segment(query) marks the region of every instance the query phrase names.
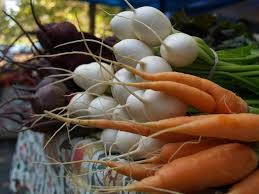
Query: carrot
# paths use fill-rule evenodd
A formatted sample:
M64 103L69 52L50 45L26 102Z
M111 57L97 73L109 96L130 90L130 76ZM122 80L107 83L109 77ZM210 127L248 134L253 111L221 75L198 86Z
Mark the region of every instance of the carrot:
M170 118L160 120L156 121L151 121L143 123L141 123L142 125L146 127L151 128L152 132L153 133L158 131L162 129L168 128L173 126L177 126L183 124L198 120L205 119L203 118L208 118L213 116L215 116L211 114L209 115L200 115L186 116L182 116Z
M213 97L205 92L193 87L183 84L175 82L169 81L157 81L153 82L149 82L129 83L118 83L116 84L128 85L126 86L131 86L142 89L151 89L153 90L162 92L170 96L173 96L179 99L185 103L194 107L203 112L211 113L215 112L216 107L216 103Z
M50 118L54 118L60 121L65 122L72 124L78 124L84 126L88 126L100 128L111 128L138 134L145 136L149 136L158 138L162 140L169 141L183 141L192 139L196 136L212 137L217 138L223 138L248 142L259 141L259 115L254 114L250 113L230 114L217 114L213 115L193 116L189 116L169 119L167 119L163 125L169 127L165 129L159 127L160 123L158 121L156 125L153 121L150 126L146 127L145 124L135 123L136 128L128 122L118 121L112 121L103 119L97 120L87 120L66 118L46 111L45 112ZM169 121L172 123L165 123ZM153 125L154 128L149 127Z
M220 138L224 138L234 140L238 140L246 142L250 142L259 141L259 115L248 113L242 113L238 114L219 114L211 115L210 117L198 120L163 130L152 135L152 137L165 133L170 133L168 132L177 133L190 135L197 136L211 137Z
M199 141L193 141L169 143L164 145L161 149L159 154L147 160L148 161L154 163L166 163L176 159L179 158L194 154L207 149L223 144L227 143L227 141L226 140L218 139L202 139Z
M121 174L129 177L135 180L141 180L147 177L152 176L153 176L156 171L161 167L164 165L162 164L157 163L155 164L150 164L152 163L146 164L142 164L135 162L129 163L125 162L113 161L91 160L84 160L83 158L79 158L81 159L73 160L70 162L65 162L61 164L71 164L75 167L75 169L77 173L79 173L79 169L77 169L77 163L80 167L82 165L80 164L87 162L101 164L109 167L117 172ZM50 164L59 164L61 163L47 163Z
M212 95L215 100L217 105L214 113L241 113L248 112L248 107L246 102L241 98L233 93L233 92L226 89L209 80L192 75L178 72L164 72L156 73L152 74L139 71L137 69L130 67L126 65L123 65L126 69L135 74L146 80L151 81L171 81L176 82L190 86L201 90L211 95Z
M247 177L240 182L236 184L232 187L228 193L229 194L258 194L259 190L259 169L257 169L257 170Z
M203 118L205 116L187 117L178 117L170 119L161 120L156 123L156 122L141 123L129 121L122 121L103 119L84 119L68 118L57 115L47 111L44 112L50 117L69 124L77 124L83 126L87 126L105 129L105 128L109 128L124 131L133 133L145 136L149 136L155 133L171 126L173 126L171 127L177 126L183 123L191 122L191 121ZM155 137L157 138L166 141L176 142L177 141L185 141L196 138L194 136L172 133L165 133Z
M247 146L240 144L234 143L230 144L220 145L204 151L202 151L192 155L177 159L172 162L165 165L156 172L154 176L151 176L140 181L123 188L123 190L149 192L158 190L159 188L181 192L201 191L207 188L221 186L233 183L245 177L255 169L257 164L257 158L255 152Z
M163 165L159 164L132 164L123 162L107 161L104 164L108 166L119 173L129 177L135 180L141 180L147 177L154 175L154 173Z
M144 136L149 136L155 133L167 128L174 127L184 124L194 121L213 116L214 115L196 115L194 116L183 116L175 117L167 119L160 120L158 121L154 121L143 123L141 124L143 125L149 129L149 133ZM154 137L159 139L172 142L186 141L197 138L193 136L184 136L176 138L175 133L173 137L171 132L167 133L163 133L158 136Z

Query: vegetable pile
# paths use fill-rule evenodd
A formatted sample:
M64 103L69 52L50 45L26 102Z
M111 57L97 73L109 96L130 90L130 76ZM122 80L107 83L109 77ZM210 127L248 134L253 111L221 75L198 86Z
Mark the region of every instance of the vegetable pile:
M37 36L48 37L48 41L39 39L48 44L42 45L50 52L37 57L50 57L53 64L53 59L61 59L58 64L44 69L55 70L50 77L54 79L49 84L38 89L33 99L38 99L40 107L34 112L41 113L41 118L57 119L62 124L54 135L65 125L73 128L67 129L68 133L72 132L79 125L81 130L87 131L91 128L103 129L100 139L108 156L99 161L85 161L79 157L71 158L77 167L85 162L100 163L120 173L130 177L136 181L125 187L95 189L99 191L115 192L120 190L166 193L187 193L202 192L212 188L218 188L226 186L229 194L248 193L254 194L259 191L257 167L258 163L257 154L253 147L259 140L259 117L257 108L258 82L258 47L254 45L233 50L215 51L208 46L202 39L175 30L167 17L160 11L155 8L146 6L135 9L127 2L132 11L124 11L114 16L110 23L113 33L119 40L115 45L109 45L97 38L83 37L79 39L76 35L80 34L76 28L72 31L76 38L58 40L49 36L47 32L54 29L58 30L56 23L43 27ZM69 60L62 64L62 60L69 59L69 55L77 60L79 56L85 57L84 64L79 60L69 66ZM45 89L56 102L50 105L46 103L49 95L44 96ZM79 87L69 91L67 79L71 81ZM127 159L127 162L117 162L122 158ZM77 146L76 151L81 152L81 148ZM96 47L89 47L93 42ZM106 54L101 54L104 47ZM112 56L106 56L110 51ZM80 45L80 49L75 48Z
M85 161L81 158L74 158L74 163L93 162L102 164L137 181L125 187L101 189L103 191L117 191L121 190L151 192L172 193L185 193L200 192L212 188L232 185L228 193L256 193L259 188L255 184L259 178L256 170L258 161L256 152L250 147L259 140L259 116L251 112L258 109L250 107L244 98L253 96L257 97L256 88L251 88L251 79L257 72L257 60L256 45L243 48L250 51L246 55L235 57L234 53L241 49L218 51L213 50L201 39L175 30L166 16L155 8L146 6L135 9L129 4L132 11L124 11L113 17L110 24L115 36L121 40L112 47L108 46L101 42L99 44L113 51L116 61L103 58L93 53L81 54L92 56L97 61L87 64L81 64L73 71L62 70L85 92L77 93L66 108L68 113L60 115L45 110L47 117L69 124L103 129L100 140L103 144L109 156L101 161ZM127 162L115 162L121 158L131 159ZM241 86L232 91L226 88ZM249 95L243 95L246 89L250 90ZM190 107L194 108L196 114L190 111ZM86 45L90 40L83 39ZM65 45L76 43L72 41ZM115 152L120 155L112 156Z

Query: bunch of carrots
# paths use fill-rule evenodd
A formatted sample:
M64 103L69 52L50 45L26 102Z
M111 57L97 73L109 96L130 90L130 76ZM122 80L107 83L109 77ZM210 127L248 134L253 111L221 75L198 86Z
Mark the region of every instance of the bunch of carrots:
M212 114L177 117L156 121L141 123L129 121L120 121L105 119L88 119L66 118L46 111L47 116L70 124L75 124L83 126L102 128L110 128L156 138L169 142L163 146L159 154L140 162L125 163L112 161L98 161L123 174L129 176L138 181L120 190L152 192L156 191L167 193L174 192L187 193L198 192L209 188L227 185L237 183L230 189L229 194L253 194L258 192L258 188L259 174L257 169L257 154L247 144L253 142L259 141L259 115L248 113L248 107L244 100L237 96L232 92L208 80L187 74L172 72L168 72L152 74L141 72L133 68L126 66L128 70L148 81L144 82L127 84L128 85L141 88L147 88L163 92L169 95L178 95L177 97L185 102L194 106L198 109Z
M42 107L33 109L35 113L40 113L44 110L53 110L43 112L50 118L64 122L60 129L67 124L78 126L105 129L112 129L131 133L151 138L165 142L159 152L142 160L127 162L120 162L112 160L80 160L69 162L81 165L84 162L100 163L137 181L123 187L100 189L104 191L113 192L122 190L163 193L181 193L192 194L202 192L208 189L223 186L231 186L227 194L257 194L259 190L259 175L257 153L251 148L251 144L259 141L259 115L253 113L246 101L231 91L217 84L210 80L186 73L196 72L199 75L204 75L204 71L213 67L210 75L219 75L223 70L240 71L249 67L229 63L241 59L237 58L225 58L210 49L202 40L174 30L168 18L155 8L146 6L135 9L125 0L132 11L126 11L119 14L111 20L111 26L114 33L121 41L112 47L95 37L77 31L76 27L66 22L59 24L43 25L37 22L40 28L37 35L43 47L52 54L44 57L53 57L51 63L59 65L48 69L64 72L64 74L52 75L53 80L42 80L49 86L72 79L74 83L84 91L72 97L68 105L63 107L67 100L63 98L67 92L68 88L61 84L59 88L55 86L51 88L37 87L35 95L29 99L37 100L41 103L31 103ZM156 91L155 95L166 101L163 105L174 102L184 109L173 114L178 116L168 118L169 113L162 119L157 120L158 116L151 120L142 122L128 119L120 120L107 115L112 111L133 105L133 116L138 117L138 112L134 108L136 100L131 101L133 96L144 104L150 101L135 93L136 89ZM205 114L185 116L185 109L188 105ZM255 94L259 88L246 80L239 74L230 74L250 86ZM112 97L106 96L108 85L120 85L124 89L112 88ZM258 66L254 64L246 74L252 75L257 74ZM254 60L258 59L258 54L251 54L246 60ZM54 95L54 105L47 106L48 99ZM185 73L173 72L171 66L180 69ZM160 46L160 56L156 56L154 50ZM121 66L123 71L116 71L113 65ZM159 114L165 111L155 107L151 113L162 111ZM54 114L61 110L67 110L64 115ZM197 65L188 70L187 65ZM54 39L50 34L56 31ZM82 119L95 117L99 119ZM74 87L72 91L80 91ZM154 65L154 61L161 64ZM59 133L59 128L54 134ZM82 36L84 40L78 40ZM145 68L151 70L145 72ZM145 104L146 108L151 104ZM65 76L63 80L58 79ZM71 32L69 37L67 32ZM202 62L202 67L198 66ZM47 92L42 92L44 88Z
M130 177L136 181L124 187L101 189L103 191L113 192L122 190L133 191L164 193L183 193L190 194L202 192L212 188L231 185L228 194L256 194L259 190L259 178L257 153L249 145L259 141L259 115L252 113L246 101L231 91L219 85L208 79L185 73L160 70L156 72L150 72L140 69L152 65L154 60L160 61L162 67L170 66L185 67L199 60L207 61L216 68L217 63L221 63L216 53L203 45L199 39L194 40L191 36L181 33L172 33L172 26L160 12L154 8L146 7L135 9L129 5L133 11L121 14L111 22L114 33L121 41L113 47L105 46L112 50L117 61L106 59L91 52L87 53L83 52L62 53L65 54L74 54L89 55L95 59L96 63L84 64L73 72L64 69L65 73L57 76L71 76L63 80L72 78L77 85L86 91L79 94L83 103L77 97L79 110L73 113L83 114L75 118L68 114L64 116L45 110L47 117L61 121L69 125L82 126L96 128L118 130L160 140L166 143L161 147L160 152L142 160L129 162L121 162L110 160L78 160L72 162L79 164L86 162L100 163L122 174ZM179 116L141 122L136 120L121 120L109 117L100 117L99 113L106 113L116 108L119 102L119 108L130 106L128 102L132 99L129 95L120 101L116 98L116 92L112 91L114 99L109 98L104 94L109 84L122 86L127 89L126 93L133 94L143 100L143 104L147 102L128 88L135 88L139 90L151 90L164 95L177 99L183 104L194 108L204 114L188 116ZM108 63L122 67L127 72L128 77L122 80L114 79L118 74L113 75L113 69ZM160 18L164 28L157 26L155 22L150 25L145 23L147 18ZM160 53L162 57L154 56L152 48L160 46ZM121 31L120 24L132 26L132 31ZM141 80L127 81L130 74L142 79ZM82 119L88 116L94 116L99 119ZM142 18L142 16L149 11L149 17ZM95 103L98 96L103 98L97 102L97 107ZM84 39L85 47L90 40ZM175 44L175 38L179 39L179 44ZM100 111L94 112L100 104ZM96 94L97 98L86 95ZM130 43L134 43L133 47L129 48ZM187 55L181 55L185 50ZM70 109L74 103L70 102ZM100 90L91 90L95 87ZM103 46L104 44L96 41ZM107 110L103 107L107 106Z

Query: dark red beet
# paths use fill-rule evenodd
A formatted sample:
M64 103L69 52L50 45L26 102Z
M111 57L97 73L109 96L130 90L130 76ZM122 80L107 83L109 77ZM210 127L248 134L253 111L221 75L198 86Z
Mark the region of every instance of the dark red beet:
M64 89L64 88L54 85L47 85L38 89L31 103L32 105L33 111L36 113L43 113L44 110L49 110L49 111L59 107L65 106L66 104L66 99L65 95L67 94L67 90Z
M87 52L87 50L83 42L68 45L56 48L54 47L63 43L64 43L82 39L83 37L81 33L77 31L76 27L72 23L65 21L66 22L52 23L43 25L40 20L36 15L36 14L32 0L30 0L30 5L33 17L39 29L37 31L37 37L40 43L47 52L47 53L54 54L66 52L76 51L80 51ZM52 57L50 60L53 66L68 69L73 71L78 65L92 62L95 60L91 56L81 55L71 55L67 56ZM99 55L100 51L101 45L97 43L89 42L88 45L90 49L95 55ZM115 58L112 51L103 47L101 56L108 59L115 60ZM84 38L88 39L92 39L100 41L102 40L93 35L84 32ZM111 46L116 43L112 41L104 41L104 44Z
M78 32L75 26L68 22L62 22L60 23L56 23L43 25L37 33L37 37L45 50L52 54L75 51L79 51L88 52L83 42L72 44L67 45L60 47L56 48L54 47L63 43L69 42L82 39L82 35L81 32ZM53 57L49 59L53 66L68 69L73 71L77 66L83 64L92 62L95 60L91 56L81 55L76 54L72 55L68 55L64 56ZM91 52L95 54L95 55L99 55L101 46L100 44L91 42L87 42L89 48L90 48ZM104 47L102 49L102 57L113 60L115 60L115 58L112 51ZM90 39L97 40L101 42L102 40L91 34L84 32L85 39ZM102 43L112 46L114 42L112 41L105 41Z
M79 55L76 54L72 55L65 55L57 57L52 58L50 59L53 65L54 65L58 67L65 68L72 70L73 70L79 65L88 63L93 62L95 61L93 57L84 55ZM66 52L75 51L82 51L88 53L88 52L83 42L79 42L81 43L77 43L59 47L53 50L53 54ZM101 45L97 43L91 42L87 42L87 44L89 48L93 54L98 55L100 54ZM112 51L104 47L102 47L102 54L101 56L108 59L115 60L115 59L114 55ZM101 42L102 40L88 33L84 33L84 35L86 39L90 39L97 40ZM82 39L81 33L79 31L75 40L79 40ZM70 40L66 40L66 42L72 41ZM105 40L103 44L107 44ZM113 45L108 45L111 46Z
M16 88L22 90L30 92L29 91L36 93L35 92L42 87L55 82L59 80L55 79L57 78L45 77L34 87L23 87L15 86ZM65 89L66 90L67 90L65 85L63 84L65 83L56 83L58 84L54 84L57 86Z
M44 49L51 51L55 48L54 47L60 44L64 43L64 40L68 41L66 42L76 40L77 34L78 32L76 28L72 23L68 22L64 21L66 22L54 23L47 24L42 26L43 29L39 29L37 32L37 36L40 42Z
M36 88L37 89L38 89L42 87L52 83L58 80L55 78L48 77L44 77L38 84Z

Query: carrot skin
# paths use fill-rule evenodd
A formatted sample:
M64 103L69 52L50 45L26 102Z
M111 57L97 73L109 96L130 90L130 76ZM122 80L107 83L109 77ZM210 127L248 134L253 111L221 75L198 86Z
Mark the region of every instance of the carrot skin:
M190 105L196 108L202 112L211 113L215 112L216 107L216 103L213 97L209 94L194 87L179 83L170 81L158 81L154 82L148 82L132 83L128 83L125 85L136 87L142 89L151 89L157 91L162 92L170 96L173 96L177 98L188 105Z
M173 81L191 86L201 90L210 94L214 97L215 100L217 105L216 108L215 113L227 114L230 113L243 113L248 112L248 106L246 102L241 98L231 91L224 88L209 80L192 75L178 72L164 72L155 74L152 75L152 79L157 81L157 80L161 81L164 80L169 81Z
M227 194L258 194L259 190L259 169L257 169L257 170L247 177L240 182L234 185Z
M233 140L237 140L245 142L250 142L259 141L259 115L248 113L241 113L239 114L217 114L210 116L210 117L195 121L185 124L169 129L164 130L164 132L181 133L195 136L199 136L219 138L223 138ZM159 133L163 133L163 130L159 132Z
M171 162L168 160L173 160L190 155L194 154L207 149L223 144L229 143L229 141L220 139L203 139L199 142L194 140L192 141L186 142L178 142L165 144L161 149L159 154L158 155L151 158L150 157L150 161L152 161L152 163L164 163Z
M144 124L139 123L135 123L135 125L132 125L133 122L105 120L106 119L93 120L73 119L67 118L45 111L45 112L50 118L54 118L60 121L65 122L72 124L78 124L82 126L88 126L100 128L111 128L128 132L139 134L145 136L151 135L156 138L166 141L170 141L174 142L179 141L184 141L189 138L189 140L194 138L196 136L200 136L236 140L244 142L250 142L259 141L259 115L249 113L231 114L218 114L203 116L189 116L177 118L173 118L170 120L171 124L170 128L165 122L164 125L169 127L167 129L159 128L159 121L156 126L154 122L148 127ZM186 125L183 121L187 121ZM153 128L151 127L153 124Z
M224 88L209 80L192 75L179 72L163 72L152 74L140 71L136 69L131 67L125 66L126 69L135 74L146 80L155 82L158 81L171 81L176 82L197 88L213 96L216 102L216 108L214 113L224 114L233 113L243 113L248 112L248 105L243 99L236 95L231 91Z
M115 169L112 169L119 173L129 177L135 180L141 180L147 177L154 175L154 173L163 165L159 164L133 164L122 162L107 161L106 165L110 167Z
M146 127L145 123L140 123L129 121L119 121L115 120L99 119L90 119L92 120L82 119L68 118L46 111L45 112L50 118L54 118L58 120L63 122L67 122L69 124L77 124L83 126L88 126L92 127L106 129L104 128L109 128L123 131L138 134L144 136L149 136L163 129L157 125L153 122L150 122L150 127L148 122ZM196 138L193 136L183 134L171 133L164 134L160 134L162 135L160 136L155 137L164 141L176 142L181 141L185 141L190 140ZM185 122L191 121L196 119L196 118L186 117L180 117L183 119L175 118L176 120L171 119L171 126L176 126L182 124L182 120ZM162 125L160 126L168 126L168 120L166 119L167 120L162 121L164 120L159 121ZM197 117L198 120L200 118L198 117Z
M151 176L124 188L130 191L141 191L146 192L155 191L154 188L161 188L185 193L204 190L208 188L230 184L242 179L251 173L257 167L257 159L256 154L250 147L237 143L221 145L202 151L195 154L177 159L165 165L156 172L154 176Z

